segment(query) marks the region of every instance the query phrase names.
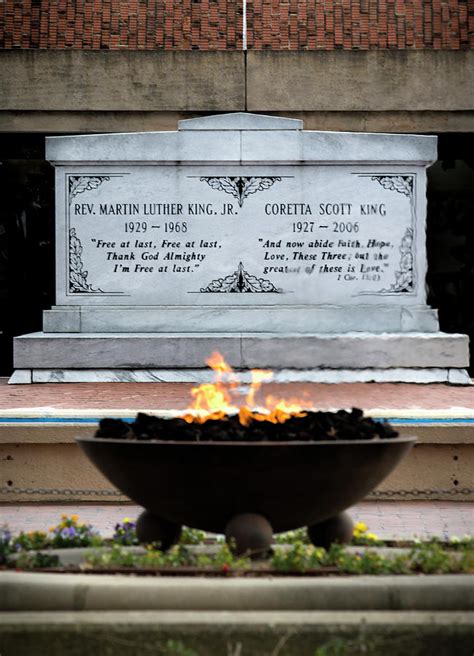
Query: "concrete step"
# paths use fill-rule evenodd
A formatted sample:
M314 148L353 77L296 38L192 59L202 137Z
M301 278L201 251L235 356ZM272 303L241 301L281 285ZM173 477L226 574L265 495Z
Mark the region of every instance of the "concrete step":
M2 653L20 656L134 656L138 654L158 656L337 656L434 656L471 656L474 642L474 613L462 611L447 612L417 611L299 611L292 611L153 611L57 611L0 613L0 641Z

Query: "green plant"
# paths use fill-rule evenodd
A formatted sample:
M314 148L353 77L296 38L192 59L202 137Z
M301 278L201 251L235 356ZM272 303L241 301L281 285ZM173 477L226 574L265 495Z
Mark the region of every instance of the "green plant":
M429 542L416 544L413 548L410 553L411 564L413 569L427 574L442 573L446 573L455 571L459 571L460 559L445 549L435 540Z
M461 538L456 536L452 536L449 541L448 546L457 551L474 551L474 537L468 536L470 535L466 535Z
M224 573L229 573L232 571L238 571L248 569L251 564L250 558L246 556L236 556L232 553L231 548L227 543L223 543L215 554L211 558L211 565L214 569L218 569Z
M338 562L341 557L345 552L345 547L338 543L332 543L328 551L324 553L322 560L322 566L338 566Z
M474 549L470 549L472 550L467 550L462 554L459 562L459 566L461 571L467 573L474 573Z
M373 551L366 550L360 553L353 554L345 552L341 556L338 561L338 566L341 572L352 574L361 574L376 575L393 573L392 568L392 563L391 559L386 558Z
M196 557L192 554L183 545L175 545L169 552L164 553L151 544L147 549L145 554L135 554L129 550L120 545L114 544L110 550L90 553L86 555L86 564L91 567L100 568L155 568L184 566L196 564Z
M323 565L326 558L326 551L322 548L317 548L311 545L308 545L301 542L297 542L288 549L284 550L280 548L276 548L273 553L270 563L273 568L282 571L302 571L310 569L318 569Z
M60 563L58 556L38 551L27 553L26 552L20 553L14 564L17 569L26 569L47 568L58 567Z
M379 646L375 640L368 638L363 634L354 639L338 638L331 639L316 649L313 656L367 656L380 654Z
M185 545L177 544L172 547L169 551L164 552L151 545L146 554L139 557L138 563L140 567L174 567L193 566L196 564L197 558Z
M158 568L192 566L213 569L228 573L232 571L241 570L250 566L250 560L246 558L236 558L231 552L229 548L225 543L214 555L196 555L183 545L176 545L165 553L155 548L151 545L144 554L134 554L120 545L113 545L110 550L90 553L86 555L86 566L105 569L110 568Z
M306 528L302 528L278 534L275 537L275 543L280 544L309 543L309 539Z
M366 550L356 553L349 552L341 544L333 544L327 552L321 548L317 548L300 543L296 543L289 550L275 549L271 562L271 566L281 571L303 571L325 567L336 567L341 573L354 574L405 574L410 572L411 566L409 556L404 554L398 555L393 558L387 558L374 551Z
M126 550L121 545L113 544L110 550L97 552L93 552L86 554L85 560L86 566L101 569L125 567L135 567L137 556L130 551Z
M187 527L183 527L183 529L180 538L180 544L189 545L196 545L203 544L205 541L207 536L205 531L200 530Z
M390 559L389 560L389 569L391 574L410 574L412 566L410 558L408 554L400 554Z
M355 553L347 551L342 545L337 544L333 544L329 550L323 562L324 565L329 565L337 567L341 572L351 574L370 574L374 575L389 574L408 574L411 570L411 562L408 554L399 554L394 557L386 557L373 550L366 549Z
M163 656L198 656L198 653L191 649L185 646L180 640L168 639L162 650Z
M0 565L4 565L8 563L9 556L14 550L11 539L11 533L6 525L3 525L0 529Z
M47 548L49 545L49 541L47 533L40 531L33 531L26 533L21 532L21 533L12 540L15 550L31 551L43 549Z

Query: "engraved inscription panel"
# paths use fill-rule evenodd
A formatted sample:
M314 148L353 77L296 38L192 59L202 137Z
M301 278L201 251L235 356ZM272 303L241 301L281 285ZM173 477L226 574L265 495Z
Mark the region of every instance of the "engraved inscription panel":
M416 205L417 173L403 170L339 166L270 166L266 167L158 166L116 167L98 166L62 172L65 220L59 217L66 229L62 236L58 301L68 304L123 305L299 305L383 303L382 297L403 298L405 303L417 294L419 282L416 259L417 228Z

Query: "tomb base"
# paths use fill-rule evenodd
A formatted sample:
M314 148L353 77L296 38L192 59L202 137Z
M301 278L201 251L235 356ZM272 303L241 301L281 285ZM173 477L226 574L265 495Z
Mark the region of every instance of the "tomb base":
M258 305L162 306L55 306L43 313L43 330L47 333L231 333L300 333L304 334L323 333L338 333L343 326L345 332L389 333L420 332L434 333L439 331L437 311L424 305L402 305L395 303L361 304L345 306L331 305L308 306L292 305Z
M336 334L242 333L35 333L15 338L15 373L10 382L86 382L90 381L145 382L204 382L210 372L205 369L205 361L213 351L219 351L234 369L270 368L275 370L276 381L285 382L292 380L322 382L449 382L457 384L469 384L469 378L464 368L469 365L468 337L460 334L432 333L375 333L353 332Z

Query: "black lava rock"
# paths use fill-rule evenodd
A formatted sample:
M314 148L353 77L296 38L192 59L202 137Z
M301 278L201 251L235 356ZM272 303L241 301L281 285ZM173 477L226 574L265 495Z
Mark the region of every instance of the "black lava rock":
M189 442L204 441L227 442L232 441L313 441L369 439L384 439L398 437L397 433L388 422L375 420L369 417L364 417L362 409L353 408L351 412L340 410L336 412L306 411L306 416L300 417L293 416L283 423L276 424L266 421L252 420L249 426L243 426L236 415L229 416L221 420L210 420L201 424L197 423L188 423L179 417L167 419L140 413L132 424L115 419L102 419L95 437L140 440L183 441Z

